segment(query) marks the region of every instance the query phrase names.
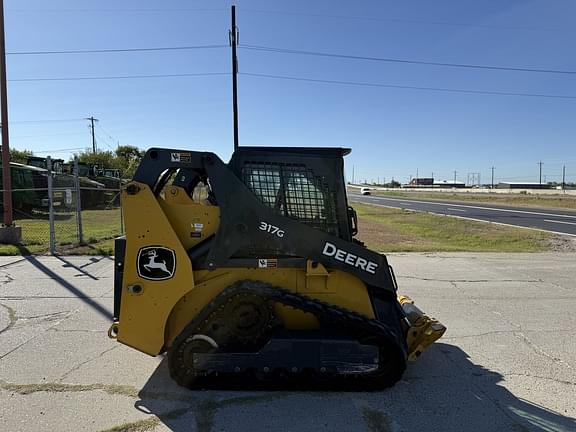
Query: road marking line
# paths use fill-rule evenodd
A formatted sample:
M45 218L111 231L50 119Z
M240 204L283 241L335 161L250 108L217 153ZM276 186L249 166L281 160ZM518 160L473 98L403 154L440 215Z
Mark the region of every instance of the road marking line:
M413 200L413 202L427 204L445 206L450 205L454 207L462 207L467 208L505 212L518 213L557 217L566 218L572 218L576 219L576 215L567 215L548 213L517 210L506 209L467 205L457 204L451 204L443 202L434 202L417 200ZM402 201L401 200L392 198L382 197L375 198L379 200Z
M467 210L454 208L447 207L447 210L450 210L462 212L467 212Z
M445 216L450 217L461 219L494 224L498 225L507 226L518 228L534 230L544 232L560 235L564 235L574 237L576 237L576 234L555 231L525 226L520 225L516 225L499 222L495 222L487 220L480 219L463 216L445 214ZM370 205L375 205L394 209L398 209L398 207L382 204L376 204L364 203ZM437 215L443 215L432 211L422 210L414 210L417 211ZM362 203L364 202L360 201L357 202Z
M398 204L405 205L413 205L411 203L401 202Z
M546 222L560 223L563 224L576 225L576 223L574 222L559 221L555 220L550 220L544 219L545 223Z

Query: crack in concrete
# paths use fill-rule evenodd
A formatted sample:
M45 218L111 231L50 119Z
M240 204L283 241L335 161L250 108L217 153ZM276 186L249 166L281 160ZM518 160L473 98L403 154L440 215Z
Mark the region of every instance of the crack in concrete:
M13 265L20 263L27 260L27 258L21 258L14 261L4 264L0 265L0 268L6 268Z
M4 354L0 355L0 360L1 360L14 352L26 344L30 342L39 336L37 335L23 342Z
M66 311L62 311L45 314L33 316L23 317L19 317L19 321L36 320L42 321L46 321L50 322L61 318L66 318L78 312L78 310L72 311L68 310Z
M23 346L34 340L45 332L49 331L60 324L63 320L59 320L56 322L51 326L47 328L42 332L37 334L18 345L6 353L2 355L0 355L0 360L6 357L14 352ZM15 317L17 321L21 320L22 318ZM73 313L68 316L68 317L73 315Z
M469 338L480 337L495 334L515 333L515 330L502 330L500 331L491 331L483 333L459 336L443 337L442 340L455 340Z
M154 429L160 425L161 421L159 417L154 417L133 422L126 423L103 430L99 432L145 432L150 431ZM163 416L167 417L180 410L175 410L167 413Z
M493 404L493 406L512 422L514 428L522 430L525 427L514 418L512 414L503 407L498 400L492 397L484 390L480 386L475 380L470 380L472 386L477 389L477 391L484 395L485 398ZM465 370L462 366L453 360L449 354L441 350L442 355L447 358L447 360L453 364L455 368L459 370L464 374L466 374ZM468 374L468 376L474 376Z
M510 334L518 333L517 330L501 330L497 331L491 331L483 333L466 335L456 336L443 337L442 340L456 340L468 338L480 337L495 334L501 334L512 333ZM542 329L535 330L531 330L540 333L566 333L564 332L571 333L576 332L576 328L571 328L569 329L563 329L541 330Z
M57 332L70 332L91 333L106 333L106 330L98 329L99 330L94 329L90 330L91 329L65 329L51 328L46 331Z
M543 283L544 281L540 279L445 279L427 278L412 276L396 276L400 279L406 279L426 281L440 282L457 283L457 282L464 283L506 283L510 282L533 283Z
M113 298L113 296L107 297L106 296L111 293L113 294L114 290L114 287L111 287L111 288L103 293L99 298Z
M500 372L506 377L516 376L525 377L539 379L553 382L565 385L576 386L576 382L574 382L566 380L562 380L550 377L535 375L524 373L518 373L512 372L508 373Z
M264 401L267 401L284 398L291 394L287 392L283 392L273 394L235 397L237 398L220 400L208 399L199 402L195 407L196 415L196 424L198 432L210 432L213 427L214 419L218 411L224 408L239 405L248 405Z
M14 281L14 279L10 274L6 272L2 272L2 276L3 280L0 281L0 285L6 285Z
M0 380L0 390L16 393L22 395L27 395L40 392L57 393L70 393L101 390L111 395L119 395L138 398L138 391L135 387L126 385L104 384L71 384L53 383L31 384L16 384Z
M110 395L118 395L132 398L161 400L184 403L188 406L159 414L154 414L153 418L123 424L107 429L102 432L113 432L122 431L131 432L152 430L163 422L175 419L191 411L195 414L196 430L200 432L208 432L212 430L215 416L219 410L233 406L246 405L288 397L292 394L288 392L280 392L272 395L268 394L243 396L219 400L211 398L200 400L193 395L177 394L166 392L139 391L136 387L128 385L106 384L99 383L93 384L70 384L58 382L35 384L17 384L0 380L0 390L19 394L24 396L40 392L53 393L72 393L96 391L102 391ZM378 432L385 429L373 429Z
M472 303L487 311L498 316L505 322L509 325L516 328L516 331L511 331L512 335L523 342L535 353L544 357L554 362L561 363L571 370L572 368L567 362L550 354L536 344L522 332L525 331L522 326L509 319L507 315L492 309L488 309L473 299L470 299Z
M107 429L100 431L103 432L144 432L153 430L163 422L176 419L189 412L191 407L185 407L172 410L165 413L154 415L154 417L133 422L126 423Z
M547 352L536 344L529 338L524 334L519 331L517 332L513 332L513 335L519 339L527 345L531 349L536 353L558 363L561 363L571 370L572 367L563 360L559 358L555 357Z
M109 348L103 351L94 357L92 357L84 361L73 367L62 375L57 381L57 382L61 382L65 378L72 373L76 371L86 364L91 362L100 358L107 353L112 351L118 348L120 348L120 345L116 345L111 348Z
M385 414L379 410L368 407L362 407L362 415L367 427L370 432L391 432L393 429L393 423L389 417Z
M9 330L10 329L15 325L18 320L18 318L14 309L4 304L0 303L0 306L4 307L8 312L9 323L8 324L5 328L1 329L0 330L0 334Z
M63 311L35 316L29 317L17 317L17 321L12 328L21 328L37 326L47 323L57 322L52 326L45 330L46 331L53 329L55 326L59 325L62 321L71 317L80 310L75 310L73 311Z

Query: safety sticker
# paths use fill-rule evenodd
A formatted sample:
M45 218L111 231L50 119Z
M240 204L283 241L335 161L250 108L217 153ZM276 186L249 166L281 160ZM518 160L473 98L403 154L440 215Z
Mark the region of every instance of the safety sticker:
M202 232L203 230L204 225L201 223L194 223L192 224L195 232Z
M277 268L277 259L258 259L258 267L261 268Z
M191 163L191 153L189 152L171 152L171 162Z

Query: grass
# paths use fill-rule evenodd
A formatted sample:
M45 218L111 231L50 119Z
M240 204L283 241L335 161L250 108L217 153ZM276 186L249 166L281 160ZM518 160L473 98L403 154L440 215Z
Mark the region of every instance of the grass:
M360 204L354 204L358 213L360 230L358 238L366 243L368 247L374 250L390 252L399 251L459 251L482 252L534 252L550 250L554 236L547 233L441 216ZM97 255L112 255L114 248L114 238L120 235L120 210L86 210L82 212L83 227L85 245L77 245L76 221L74 213L58 213L55 224L58 252L68 254ZM47 218L17 220L17 224L22 227L23 246L0 245L0 255L10 255L35 254L47 252L49 248L49 231Z
M108 255L113 254L113 239L121 234L120 209L111 209L109 210L82 210L83 237L84 245L78 245L76 214L72 212L58 212L55 217L55 234L58 252L69 254ZM46 214L35 214L33 218L16 220L15 223L22 228L22 245L18 246L8 245L0 245L0 255L19 255L43 253L49 251L49 222Z
M555 208L576 209L576 195L532 195L519 193L517 194L505 193L507 194L491 193L455 192L454 193L440 192L399 191L373 191L373 195L382 196L397 197L432 200L443 200L478 203L507 205L525 207L540 207Z
M497 225L432 214L354 203L359 219L359 233L358 238L366 244L370 249L386 252L412 251L416 252L441 251L490 252L538 252L551 250L554 236L552 234L524 229Z

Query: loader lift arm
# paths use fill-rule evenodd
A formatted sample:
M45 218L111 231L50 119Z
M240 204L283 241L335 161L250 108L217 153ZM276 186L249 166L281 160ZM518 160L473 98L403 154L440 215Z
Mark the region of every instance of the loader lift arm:
M148 150L134 176L133 181L147 185L157 194L172 171L181 170L181 174L174 182L192 181L190 175L206 176L221 212L220 228L210 243L208 252L203 262L197 261L201 268L237 267L241 264L256 264L257 257L284 256L278 260L278 266L305 266L305 259L311 259L330 268L336 268L353 274L382 294L396 297L396 284L385 256L369 250L358 244L313 228L296 220L281 215L262 204L254 194L220 158L212 153L153 148ZM194 258L198 255L193 249L190 253ZM206 245L200 244L197 248L206 249ZM261 245L267 245L264 250Z

